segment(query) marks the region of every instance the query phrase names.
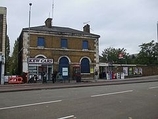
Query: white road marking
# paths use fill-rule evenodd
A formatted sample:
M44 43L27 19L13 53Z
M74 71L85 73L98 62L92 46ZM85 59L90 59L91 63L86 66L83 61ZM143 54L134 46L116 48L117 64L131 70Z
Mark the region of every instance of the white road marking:
M126 90L128 91L123 91L110 93L103 94L93 95L90 97L95 97L106 96L110 95L121 94L126 93L133 92L133 90Z
M60 102L63 100L57 100L53 101L43 102L30 104L20 105L15 106L5 107L0 108L0 110L5 110L10 109L19 108L26 107L40 105L53 103Z
M158 88L158 86L154 87L149 87L149 89L154 89Z
M74 115L69 115L71 116L67 116L59 118L57 119L65 119L74 118Z

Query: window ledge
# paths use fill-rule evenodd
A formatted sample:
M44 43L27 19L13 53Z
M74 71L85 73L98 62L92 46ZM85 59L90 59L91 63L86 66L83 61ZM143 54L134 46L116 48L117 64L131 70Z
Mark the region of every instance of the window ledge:
M60 47L63 49L67 49L67 47Z
M44 46L37 46L37 48L42 49L44 49Z
M88 51L88 49L82 49L82 51Z

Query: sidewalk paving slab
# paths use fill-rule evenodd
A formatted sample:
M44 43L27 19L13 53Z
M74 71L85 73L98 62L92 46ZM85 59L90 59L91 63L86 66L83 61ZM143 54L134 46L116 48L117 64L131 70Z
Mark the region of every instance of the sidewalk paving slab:
M47 83L43 84L41 82L35 83L16 84L12 84L0 85L0 93L9 92L23 91L40 90L53 89L70 88L85 87L92 86L96 86L113 85L123 84L136 83L150 82L154 82L158 81L158 76L156 75L152 76L140 77L133 78L119 79L106 80L104 79L99 79L96 81L93 79L84 80L83 78L82 82L71 81L69 82L65 81L67 82L63 83L65 82L61 83L60 82L52 83L51 81Z

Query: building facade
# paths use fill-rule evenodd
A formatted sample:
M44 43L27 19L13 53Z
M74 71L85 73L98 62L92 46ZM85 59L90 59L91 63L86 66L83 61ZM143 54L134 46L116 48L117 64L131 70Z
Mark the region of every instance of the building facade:
M83 27L83 31L77 30L71 28L65 27L52 26L52 20L53 19L49 18L45 21L45 25L41 26L27 28L23 28L23 29L19 37L19 68L20 74L23 73L28 73L29 77L31 75L37 75L39 80L40 78L41 80L41 73L44 72L47 74L47 80L51 80L51 74L56 71L61 73L63 78L66 79L72 79L73 75L73 70L75 66L80 67L82 77L92 77L94 73L94 70L99 70L99 40L100 36L95 34L90 33L90 25L88 25L88 24Z
M0 7L0 84L4 84L4 78L5 64L5 42L6 36L7 32L6 34L7 30L6 19L7 11L6 7Z

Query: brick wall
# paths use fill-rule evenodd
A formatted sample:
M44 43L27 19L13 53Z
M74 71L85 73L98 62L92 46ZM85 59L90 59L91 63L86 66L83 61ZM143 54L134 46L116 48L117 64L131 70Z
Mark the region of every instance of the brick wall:
M62 37L56 36L50 36L44 35L46 36L40 35L31 35L30 46L31 50L30 51L30 56L33 57L34 57L39 54L43 54L44 55L48 57L46 58L53 58L56 62L61 55L65 55L71 58L72 62L79 62L79 59L84 56L88 56L92 61L93 63L94 61L94 53L95 55L94 48L95 50L94 44L94 40L92 39L85 39L88 41L89 49L86 51L82 51L82 40L86 40L84 39L72 37L63 37L67 39L68 43L68 48L66 49L62 49L60 45L60 42ZM45 44L45 48L38 48L37 45L37 41L38 37L44 37L46 45Z
M82 50L82 42L83 40L87 40L88 42L88 46L89 44L88 50L93 50L95 49L94 44L94 39L79 38L77 37L70 37L54 36L42 35L38 35L34 34L36 35L31 34L30 47L37 47L37 41L38 37L42 37L44 38L46 42L44 43L46 43L45 46L46 44L45 48L61 48L60 40L63 38L67 39L68 45L68 49L75 49Z
M58 70L58 61L61 56L65 56L69 57L71 62L70 63L70 75L72 75L72 65L75 64L79 64L82 57L83 58L85 56L89 58L93 64L93 65L91 64L90 63L90 67L95 67L93 66L96 63L95 58L95 48L96 48L94 44L95 44L94 39L75 37L68 37L48 35L32 34L31 33L30 47L30 57L33 58L38 55L41 54L46 56L47 58L52 59L53 59L54 63L53 65L54 69L54 70ZM37 45L37 41L38 37L43 37L45 40L45 47L43 48L38 48ZM68 46L67 49L65 49L61 48L61 40L62 38L67 39ZM88 50L82 50L82 42L83 40L87 40L88 42ZM93 76L93 74L88 75L91 76Z
M144 76L157 75L158 75L158 66L143 66L142 68L143 74Z

